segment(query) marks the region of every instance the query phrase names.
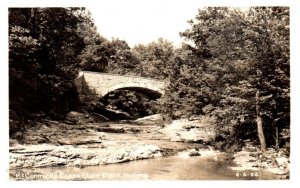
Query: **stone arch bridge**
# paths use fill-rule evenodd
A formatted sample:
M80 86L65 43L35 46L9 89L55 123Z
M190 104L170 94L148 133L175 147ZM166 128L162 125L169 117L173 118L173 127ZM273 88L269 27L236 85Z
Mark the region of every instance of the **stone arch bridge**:
M87 71L79 71L79 75L75 81L80 94L87 94L87 92L97 95L99 97L103 97L109 93L116 90L125 89L136 91L138 91L154 99L158 98L163 95L164 95L166 86L169 84L166 80L160 80L142 77L126 75L120 75L104 73Z

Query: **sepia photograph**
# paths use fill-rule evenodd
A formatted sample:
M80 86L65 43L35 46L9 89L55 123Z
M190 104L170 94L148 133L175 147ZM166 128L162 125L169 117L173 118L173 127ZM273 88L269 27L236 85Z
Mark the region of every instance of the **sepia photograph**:
M194 1L150 1L113 1L108 3L101 1L94 6L62 6L58 7L12 6L7 8L8 22L8 59L9 135L9 180L14 181L54 181L150 180L290 180L291 101L290 96L290 6L203 6Z

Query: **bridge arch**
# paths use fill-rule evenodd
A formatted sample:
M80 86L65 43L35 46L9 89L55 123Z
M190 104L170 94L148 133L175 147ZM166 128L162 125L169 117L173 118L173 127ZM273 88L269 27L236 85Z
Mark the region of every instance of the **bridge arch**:
M79 75L75 81L79 91L81 93L88 88L90 92L100 97L104 97L112 91L125 89L130 90L137 91L147 95L149 97L155 99L160 97L164 94L167 83L168 82L149 78L135 76L121 75L110 74L106 73L102 73L87 71L79 71Z
M115 91L123 90L127 90L134 91L141 93L145 95L150 99L153 99L154 100L161 97L163 94L158 91L153 90L148 88L142 87L132 87L134 86L128 87L122 87L116 86L116 87L109 89L111 90L107 92L103 97L105 97L111 93Z

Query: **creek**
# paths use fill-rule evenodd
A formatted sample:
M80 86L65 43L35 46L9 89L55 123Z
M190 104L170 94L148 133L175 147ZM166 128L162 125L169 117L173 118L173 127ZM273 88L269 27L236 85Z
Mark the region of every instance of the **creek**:
M230 169L236 165L232 160L231 154L229 154L208 149L210 147L195 143L172 142L165 139L159 131L159 126L153 125L128 124L120 122L117 123L113 122L107 128L107 124L103 125L94 124L77 126L77 127L57 125L57 127L45 127L37 131L33 131L29 137L31 138L36 134L44 134L48 131L47 135L55 141L59 140L64 144L75 143L68 146L64 145L56 146L47 144L49 152L45 151L38 153L33 157L33 150L43 149L42 150L48 149L41 145L27 149L28 145L23 145L19 147L19 153L15 153L16 161L24 159L26 164L35 164L38 154L40 159L44 156L39 164L49 164L43 167L27 168L16 168L10 170L10 178L17 180L215 180L276 179L276 175L262 170L257 171L253 170L239 171ZM148 147L147 144L151 144L168 151L172 151L171 155L169 154L154 158L150 156L145 159L133 160L121 162L113 164L104 164L89 166L71 166L67 163L61 166L51 166L51 164L60 164L52 161L48 162L51 159L64 149L68 152L76 152L80 147L84 148L80 152L90 152L96 147L103 147L103 150L99 150L99 155L104 155L109 156L109 159L119 159L117 154L126 147L130 150L134 151L136 147L141 148L135 151L146 152L147 150L140 150ZM201 156L191 156L186 152L194 148L198 148ZM92 137L99 138L99 133L106 138L100 143L93 143ZM110 131L117 131L120 133L98 132L102 125ZM84 157L77 153L73 153L77 160L82 161ZM68 137L64 136L63 141L60 136L61 132L68 133ZM81 145L82 138L86 144ZM56 131L59 129L67 130L69 131ZM20 153L28 149L28 153ZM205 151L213 154L205 155ZM69 147L75 147L70 151ZM27 157L20 158L25 154ZM33 160L29 161L31 155ZM86 133L82 130L88 130ZM146 156L142 153L140 155Z
M176 156L160 157L151 159L139 160L122 163L103 165L85 167L81 168L77 167L52 167L23 169L10 171L11 174L17 175L24 180L26 176L30 180L39 180L43 179L48 180L243 180L274 179L276 175L263 171L233 171L230 167L235 165L232 162L225 160L225 157L221 155L218 160L210 157L184 157Z

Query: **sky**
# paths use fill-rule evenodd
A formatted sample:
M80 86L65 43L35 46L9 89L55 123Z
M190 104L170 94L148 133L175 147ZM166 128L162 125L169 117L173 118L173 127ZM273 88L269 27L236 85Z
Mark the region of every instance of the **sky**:
M184 40L180 37L179 33L184 31L190 27L187 21L195 18L198 13L198 10L204 7L213 6L247 7L255 5L253 2L257 5L269 5L266 3L260 3L266 1L254 0L250 1L241 1L209 0L101 0L96 3L87 3L86 7L91 13L99 33L110 40L112 37L124 40L132 47L137 44L146 44L156 40L161 37L170 41L177 47Z
M99 3L95 6L87 6L87 8L91 13L99 33L110 40L112 37L121 39L126 41L131 47L138 43L145 44L154 41L161 37L170 41L175 45L179 45L183 39L179 36L179 32L183 32L191 26L186 21L194 18L198 12L198 8L201 7L200 1L133 1L135 0L121 1L111 0L104 3Z
M107 39L111 39L112 37L124 40L132 47L137 44L148 44L148 43L156 40L161 37L170 41L176 46L179 46L183 40L178 33L182 32L191 27L187 22L189 20L194 19L198 13L198 9L210 6L223 6L248 7L255 4L240 0L239 1L199 0L101 0L96 3L87 3L86 7L91 13L99 33ZM255 0L258 6L260 1Z

